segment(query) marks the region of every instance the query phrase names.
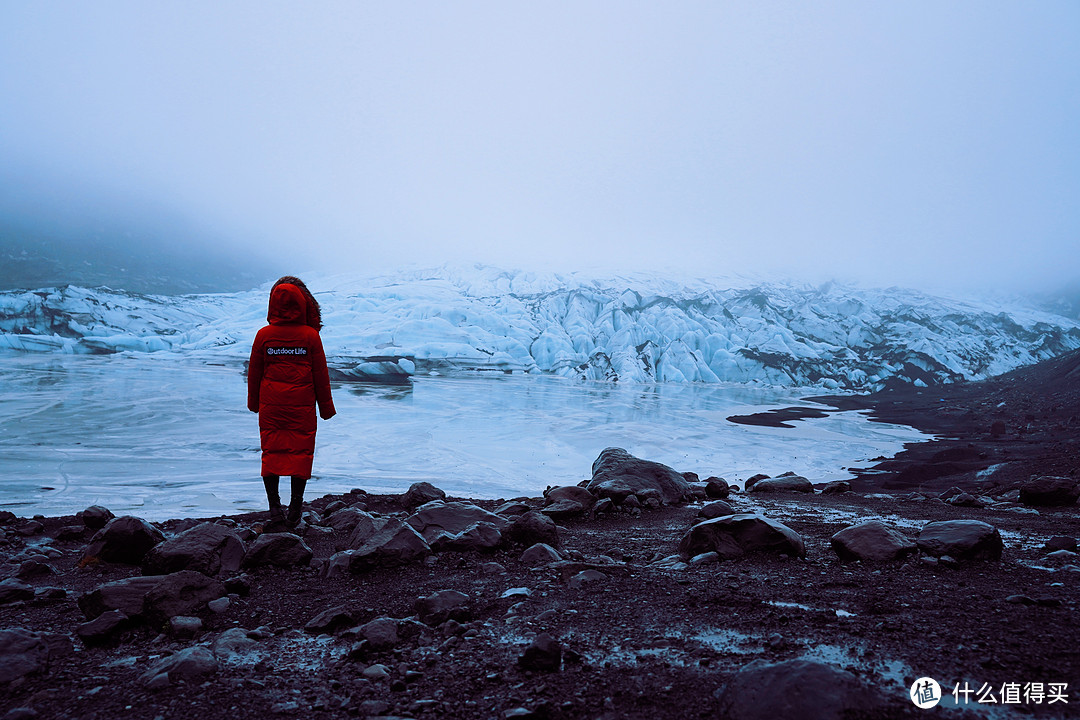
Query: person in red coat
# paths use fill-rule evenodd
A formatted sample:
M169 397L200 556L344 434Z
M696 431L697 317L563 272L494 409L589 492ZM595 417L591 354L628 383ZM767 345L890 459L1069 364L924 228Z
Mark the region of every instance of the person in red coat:
M336 414L331 395L327 365L318 329L321 325L319 308L305 286L296 278L284 277L271 290L268 313L268 325L259 330L252 347L248 371L248 409L259 414L262 460L261 470L271 514L271 524L295 527L300 521L306 484L311 475L317 425L316 404L322 418L326 421ZM278 490L281 475L291 475L291 498L287 516L283 513Z

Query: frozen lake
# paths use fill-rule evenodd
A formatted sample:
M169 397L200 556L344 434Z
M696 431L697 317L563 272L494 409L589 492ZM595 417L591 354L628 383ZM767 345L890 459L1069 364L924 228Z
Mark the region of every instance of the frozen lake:
M605 385L541 376L497 376L478 378L418 378L409 388L334 384L337 417L320 424L313 477L307 497L359 487L372 492L402 492L413 482L427 480L452 494L494 499L540 494L547 485L576 484L590 475L591 464L603 447L614 446L678 469L740 481L760 471L772 475L791 470L816 482L851 477L845 469L900 450L903 443L926 437L912 428L870 422L860 413L846 412L800 422L792 429L735 425L726 416L799 403L800 390L697 384ZM261 482L257 416L245 410L246 388L242 368L169 353L97 356L0 354L0 507L22 516L71 514L93 504L155 520L219 515L266 509Z

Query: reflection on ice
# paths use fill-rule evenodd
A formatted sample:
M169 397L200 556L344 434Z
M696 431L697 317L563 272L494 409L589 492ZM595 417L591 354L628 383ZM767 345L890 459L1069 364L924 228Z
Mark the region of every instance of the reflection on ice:
M417 378L411 387L334 385L338 416L320 425L311 495L360 487L373 492L401 492L415 481L428 480L452 494L494 498L538 494L548 485L575 484L589 476L592 462L604 447L615 446L681 470L736 479L791 470L817 481L849 477L844 469L899 450L904 443L924 436L909 428L872 423L858 413L837 413L784 429L734 425L725 417L798 402L799 391L716 385L682 384L619 386L580 383L547 376L503 376L480 379ZM93 503L156 520L179 516L206 516L263 509L257 418L245 409L246 388L240 366L210 365L171 354L106 356L0 355L0 506L22 515L74 513Z

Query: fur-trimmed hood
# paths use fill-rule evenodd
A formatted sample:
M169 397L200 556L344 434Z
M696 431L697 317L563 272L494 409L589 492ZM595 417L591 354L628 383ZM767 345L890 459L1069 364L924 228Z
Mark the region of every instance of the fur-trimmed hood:
M281 284L290 284L296 286L302 293L306 302L306 319L304 323L317 331L321 331L322 326L321 315L321 310L319 304L302 280L294 276L283 276L275 282L271 290L271 297L275 289Z

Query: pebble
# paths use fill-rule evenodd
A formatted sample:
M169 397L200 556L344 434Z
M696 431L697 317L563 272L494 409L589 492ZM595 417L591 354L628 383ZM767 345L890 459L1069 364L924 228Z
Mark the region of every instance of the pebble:
M372 680L380 680L389 677L389 670L385 665L379 664L373 664L365 669L361 674L365 678Z

